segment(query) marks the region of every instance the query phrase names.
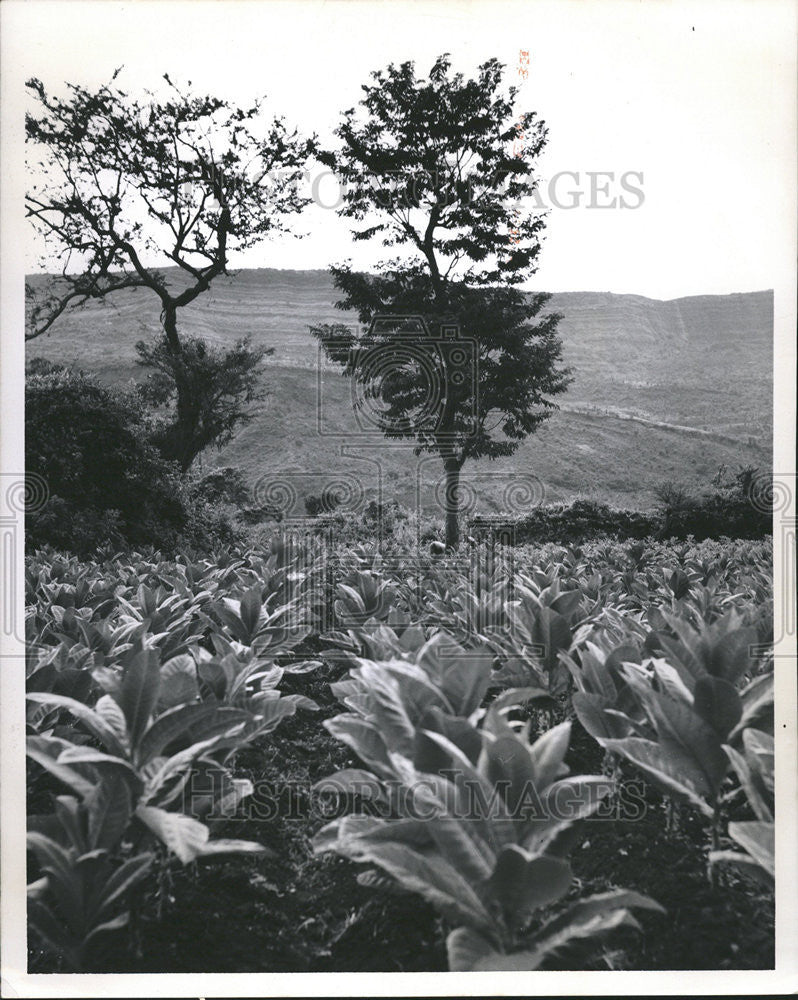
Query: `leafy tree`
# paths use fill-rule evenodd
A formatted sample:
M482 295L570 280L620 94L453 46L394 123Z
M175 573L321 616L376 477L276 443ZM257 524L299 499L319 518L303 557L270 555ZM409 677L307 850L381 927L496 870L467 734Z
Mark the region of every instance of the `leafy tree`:
M123 289L146 288L159 298L165 349L172 358L181 464L190 449L186 443L204 436L194 422L202 407L193 399L195 346L187 348L178 333L177 313L209 288L214 279L227 272L229 252L248 248L287 228L287 218L301 211L310 200L300 196L297 181L316 142L289 131L280 119L265 121L260 102L242 110L216 97L185 94L164 74L168 89L166 98L132 96L116 86L117 70L110 83L94 91L70 83L65 97L50 96L38 79L27 82L36 110L26 115L26 136L37 152L30 165L32 180L25 211L44 241L43 267L56 258L62 266L59 279L43 288L28 287L30 310L28 340L44 334L68 307L103 298ZM228 373L240 364L242 350L238 345L221 367ZM251 356L247 371L257 368L257 352ZM245 377L241 387L244 398L250 390Z
M273 353L273 349L251 348L248 339L239 340L231 350L221 350L196 337L183 338L180 353L175 355L164 336L152 344L137 342L138 364L154 370L140 390L142 399L163 412L154 419L150 437L164 457L178 462L182 471L187 472L197 455L211 444L220 448L231 440L237 428L250 422L254 415L247 407L249 403L266 398L262 383L262 358ZM182 414L178 412L180 386L184 386L187 399Z
M481 66L475 80L452 73L448 55L438 57L427 80L417 80L412 61L371 74L375 84L363 87L362 116L349 108L336 132L342 147L318 156L337 172L344 185L343 215L356 221L355 240L380 238L384 247L402 247L404 255L378 265L375 274L355 273L347 264L332 269L335 285L344 293L338 307L355 311L367 330L354 333L342 324L311 327L330 358L362 386L362 405L377 398L382 406L382 431L389 437L415 439L417 452L439 453L445 469L446 547L459 543L459 475L466 460L510 455L556 408L550 397L564 391L571 378L561 362L561 344L556 335L559 314L539 315L550 295L524 293L517 286L535 272L545 218L522 210L522 200L535 192L534 163L545 145L547 130L534 112L515 113L516 88L502 95L503 66L494 58ZM423 316L425 329L406 321L378 321L388 315ZM460 331L460 349L447 333L452 327ZM430 413L429 394L437 395L438 407ZM463 372L463 350L470 370Z

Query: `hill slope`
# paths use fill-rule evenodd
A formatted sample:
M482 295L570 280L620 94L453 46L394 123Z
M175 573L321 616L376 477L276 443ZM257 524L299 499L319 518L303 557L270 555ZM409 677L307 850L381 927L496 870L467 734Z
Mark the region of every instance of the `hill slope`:
M561 410L507 462L480 462L464 471L487 504L518 474L538 476L549 500L587 494L629 506L650 507L652 486L667 479L704 484L720 464L771 464L773 296L771 292L692 297L663 302L638 296L588 292L554 294L547 308L564 314L560 327L566 361L574 370L575 382L560 401ZM299 496L318 491L329 476L354 475L373 496L380 473L385 494L414 503L418 463L409 449L388 445L379 434L364 440L352 413L349 385L332 371L323 375L319 400L318 351L307 330L309 323L354 321L333 307L337 294L326 271L249 270L216 281L210 292L181 312L182 329L222 344L246 335L276 349L269 363L269 398L258 418L223 451L206 455L205 465L241 465L253 483L261 477L291 480ZM145 290L133 290L62 316L49 335L28 343L29 355L76 363L115 383L143 374L135 365L134 343L159 331L157 298ZM420 473L424 507L434 503L427 490L440 471L436 459L426 458Z

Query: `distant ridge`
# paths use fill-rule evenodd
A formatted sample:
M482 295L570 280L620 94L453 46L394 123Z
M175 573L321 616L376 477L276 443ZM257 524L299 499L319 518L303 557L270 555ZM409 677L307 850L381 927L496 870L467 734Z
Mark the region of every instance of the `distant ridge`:
M663 299L636 292L615 292L610 290L598 291L584 289L561 291L544 290L519 286L522 290L532 293L543 291L556 296L601 296L639 299L654 303L670 303L695 299L722 299L740 297L751 295L773 295L773 289L756 289L724 293L703 293L674 297ZM235 280L244 276L262 277L281 276L303 278L331 283L330 273L328 268L297 269L293 268L257 267L253 268L231 268L227 280ZM35 272L27 276L27 280L36 283L44 281L59 281L60 275L53 272ZM162 274L175 277L181 276L179 268L175 265L156 269Z
M651 506L653 484L667 478L704 484L721 463L769 465L772 427L773 292L768 290L659 300L623 292L555 292L545 309L564 314L560 327L565 359L574 370L575 382L560 400L561 410L532 438L527 440L507 468L531 468L545 480L551 498L586 493L629 505ZM247 269L216 280L209 291L180 313L181 329L217 343L230 343L243 336L272 347L269 401L262 415L220 455L206 455L205 462L241 464L254 479L266 468L324 470L331 465L341 468L337 441L316 437L318 353L307 326L318 323L354 323L356 318L334 308L339 295L327 270ZM143 375L134 362L136 341L154 336L159 328L157 298L146 289L127 291L61 316L48 335L28 343L28 355L75 363L112 382ZM336 375L329 384L344 442L353 427L347 385ZM396 454L380 457L384 470L404 480L407 466ZM53 280L37 274L34 283Z

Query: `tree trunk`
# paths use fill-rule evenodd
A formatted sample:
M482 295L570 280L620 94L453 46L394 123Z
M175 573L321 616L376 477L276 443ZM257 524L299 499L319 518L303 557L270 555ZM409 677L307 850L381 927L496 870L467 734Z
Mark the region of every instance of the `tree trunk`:
M177 331L177 307L172 303L166 303L163 308L161 319L168 346L175 359L174 372L176 399L176 416L169 457L177 461L183 474L187 473L197 453L194 440L197 420L196 401L192 399L191 387L188 379L184 377L184 367L181 362L182 350Z
M461 464L453 460L445 460L444 464L445 472L445 546L447 550L455 549L459 543L459 487Z
M188 472L196 456L201 449L197 447L198 416L198 407L197 402L193 397L190 385L186 379L182 378L178 370L176 381L176 458L184 475Z

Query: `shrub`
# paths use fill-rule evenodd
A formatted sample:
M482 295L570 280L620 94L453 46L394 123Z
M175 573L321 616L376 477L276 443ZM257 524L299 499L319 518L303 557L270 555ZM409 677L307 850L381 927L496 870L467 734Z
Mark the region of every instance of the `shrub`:
M306 497L304 503L307 514L313 518L319 515L333 513L341 506L342 498L334 488L326 487L320 495L311 494Z
M195 544L233 541L237 535L228 517L182 479L175 465L164 460L148 441L146 416L139 397L128 391L103 386L95 377L77 369L38 366L38 374L29 369L26 385L26 468L46 479L50 499L40 511L31 512L26 520L28 545L34 547L46 545L87 555L101 546L150 545L169 550L185 539Z
M642 539L657 533L660 526L660 519L655 514L615 508L603 503L591 500L578 499L571 502L542 506L513 522L508 520L508 526L512 528L516 543L534 541L555 541L563 543L579 542L598 536L612 536L622 539ZM473 527L479 527L480 523L476 521Z
M659 510L639 511L614 507L602 502L583 498L539 507L521 517L472 517L466 524L466 535L476 538L490 537L510 544L549 543L572 545L599 538L613 538L619 540L733 538L763 538L771 532L770 515L751 499L760 480L741 469L732 483L726 482L699 496L695 496L682 486L667 483L658 489ZM442 518L407 510L394 501L379 503L372 499L355 518L336 508L334 495L325 500L323 495L306 498L306 509L314 519L313 530L329 532L338 542L355 544L372 542L378 536L390 547L409 548L443 538Z
M659 536L684 538L690 535L698 539L724 536L746 538L760 538L770 534L772 527L770 511L757 495L758 488L770 481L768 476L752 466L742 467L731 476L723 465L712 481L712 488L696 494L671 483L662 484L655 491L662 521Z
M243 507L251 502L251 492L240 469L232 466L226 466L214 469L195 481L193 488L193 493L197 500L212 503L227 503L237 507Z

